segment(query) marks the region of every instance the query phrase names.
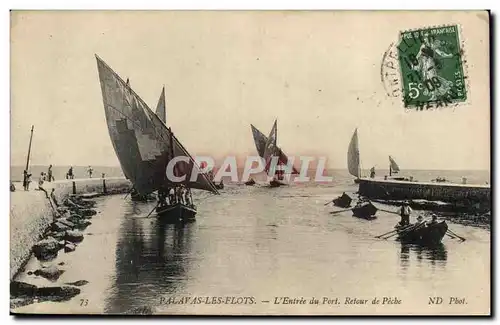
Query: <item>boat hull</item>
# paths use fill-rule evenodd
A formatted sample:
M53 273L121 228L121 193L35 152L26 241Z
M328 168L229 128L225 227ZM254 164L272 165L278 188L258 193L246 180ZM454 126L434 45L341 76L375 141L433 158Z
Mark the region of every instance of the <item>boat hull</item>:
M404 231L398 235L398 240L404 243L408 243L420 245L425 246L435 246L440 244L448 229L448 226L445 221L440 222L432 224L427 224L423 226L416 229L405 232Z
M368 203L363 203L359 205L358 205L352 209L353 214L353 218L354 217L360 218L368 220L373 220L377 218L375 215L378 210L371 202L366 202Z
M351 206L352 198L348 196L348 195L344 193L342 196L340 196L333 200L334 207L335 206L343 208L348 208Z
M157 216L162 222L169 223L182 223L191 222L195 221L195 218L197 211L195 207L190 206L180 203L176 203L178 204L169 205L161 207L156 208Z
M271 180L269 184L270 184L270 187L275 187L286 186L287 184L283 182L276 180Z

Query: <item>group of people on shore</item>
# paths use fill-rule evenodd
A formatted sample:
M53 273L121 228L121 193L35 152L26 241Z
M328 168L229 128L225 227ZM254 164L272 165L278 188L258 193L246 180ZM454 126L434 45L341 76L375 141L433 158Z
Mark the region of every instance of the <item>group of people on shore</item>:
M177 203L181 203L190 206L193 204L192 199L190 188L187 187L182 184L177 186L171 187L164 190L158 190L158 205L159 207L176 204Z
M41 172L38 181L38 190L43 189L44 182L51 182L56 180L53 174L52 165L49 165L47 172ZM30 185L32 181L32 174L27 170L23 170L23 188L25 191L29 191ZM66 179L74 179L73 167L71 166L66 174ZM94 171L93 168L89 165L86 171L91 179ZM16 190L14 185L11 181L10 191L14 192ZM102 178L104 178L106 174L102 173Z

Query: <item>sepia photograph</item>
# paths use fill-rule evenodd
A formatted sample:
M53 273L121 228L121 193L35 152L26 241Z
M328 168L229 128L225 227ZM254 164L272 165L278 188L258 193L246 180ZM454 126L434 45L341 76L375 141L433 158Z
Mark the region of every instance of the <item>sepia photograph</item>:
M492 312L491 168L490 11L346 11L324 10L227 11L11 10L10 15L10 315L124 315L325 316L490 316Z

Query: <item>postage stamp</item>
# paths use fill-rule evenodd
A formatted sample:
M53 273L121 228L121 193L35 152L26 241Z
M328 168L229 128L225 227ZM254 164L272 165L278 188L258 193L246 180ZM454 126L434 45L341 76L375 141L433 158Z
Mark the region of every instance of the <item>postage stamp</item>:
M462 53L459 37L459 26L455 25L419 29L401 32L398 47L398 58L401 76L401 84L404 106L408 108L418 108L429 104L438 107L466 101L467 95L463 65Z

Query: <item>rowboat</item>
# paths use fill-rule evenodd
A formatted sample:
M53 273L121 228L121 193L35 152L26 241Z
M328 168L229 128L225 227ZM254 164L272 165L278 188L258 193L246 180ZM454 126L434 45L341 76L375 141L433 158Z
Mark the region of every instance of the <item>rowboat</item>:
M244 185L251 186L255 185L256 182L254 182L256 181L252 178L244 183L246 184Z
M396 225L396 229L398 229L398 235L397 240L398 240L404 243L408 243L420 245L425 246L434 246L440 244L448 229L448 226L445 221L440 222L429 222L431 223L424 222L410 225L405 227L400 225Z
M343 208L347 208L351 206L352 198L344 192L343 194L332 201L335 206Z
M377 218L375 215L378 210L370 201L366 202L358 202L358 204L352 209L353 215L353 217L356 217L368 220L373 220Z

